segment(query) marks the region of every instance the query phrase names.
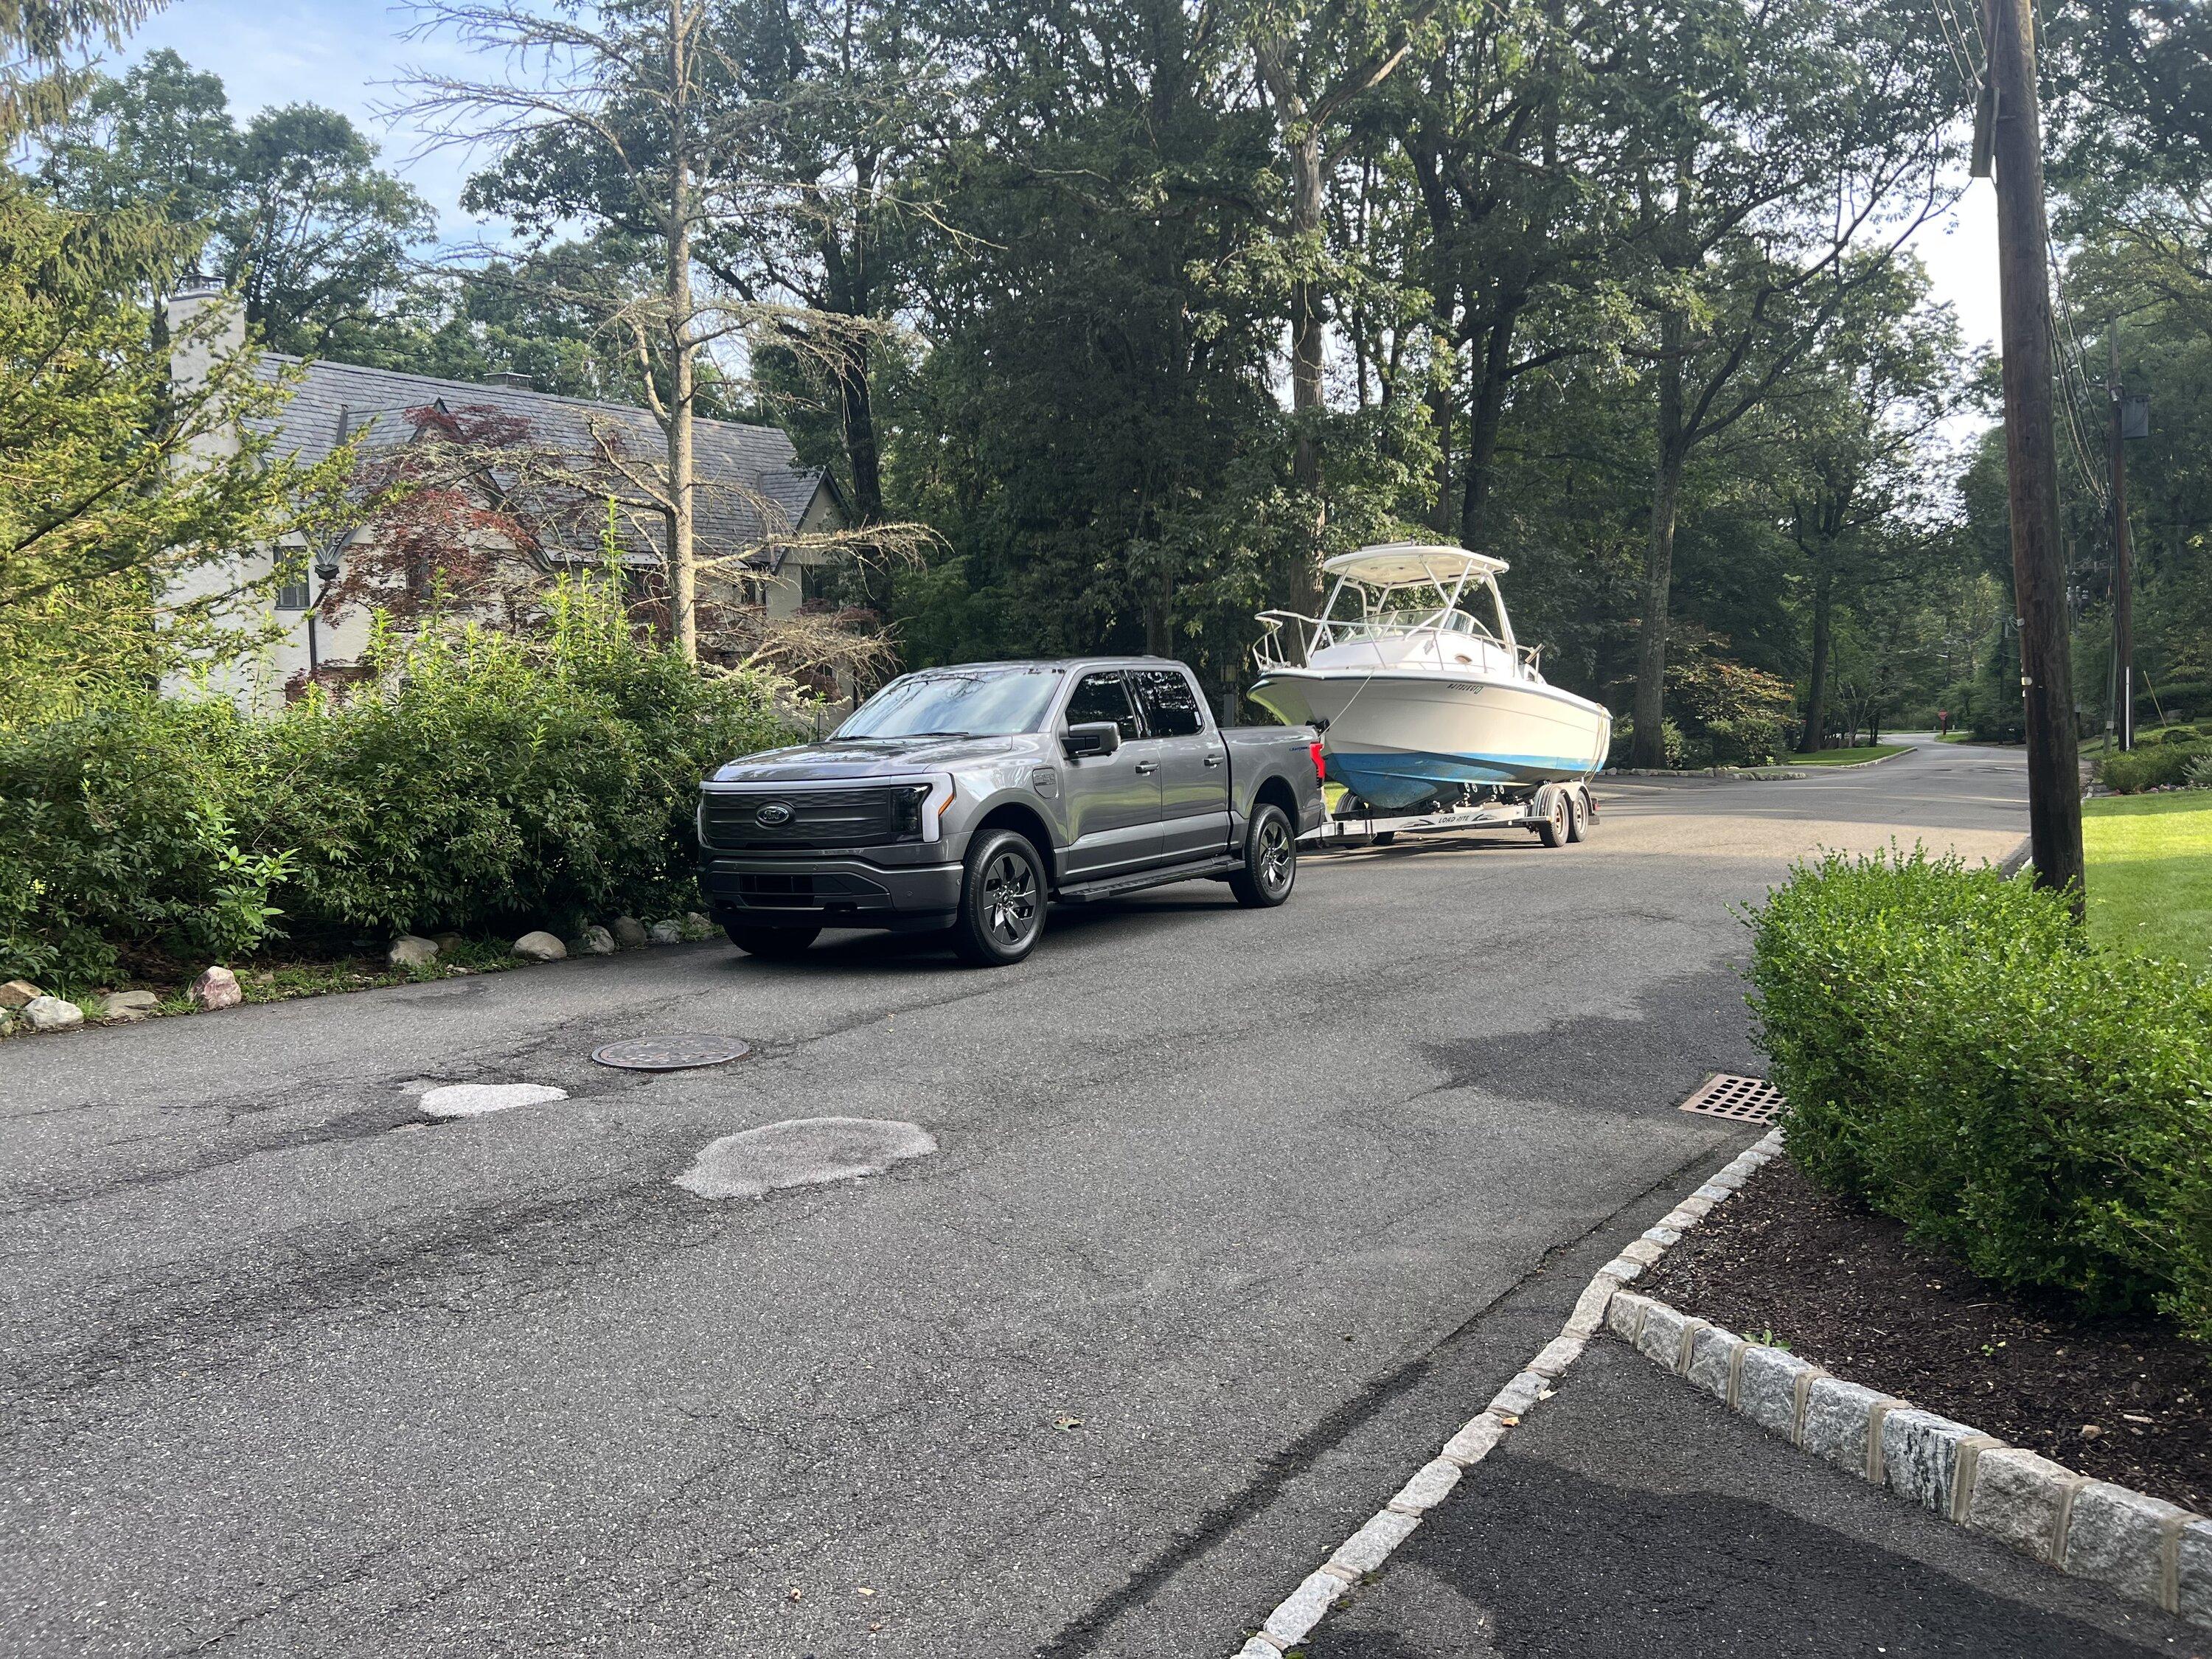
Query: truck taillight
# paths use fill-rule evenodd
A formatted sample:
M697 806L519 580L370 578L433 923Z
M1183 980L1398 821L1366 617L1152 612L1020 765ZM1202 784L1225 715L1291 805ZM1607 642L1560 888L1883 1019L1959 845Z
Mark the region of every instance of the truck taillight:
M1326 782L1326 769L1323 754L1323 744L1317 739L1310 745L1310 753L1318 781Z

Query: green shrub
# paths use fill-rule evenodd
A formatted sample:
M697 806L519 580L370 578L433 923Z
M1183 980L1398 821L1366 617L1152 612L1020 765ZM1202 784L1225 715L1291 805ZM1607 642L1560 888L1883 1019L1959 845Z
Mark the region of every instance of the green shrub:
M1904 1221L1915 1241L1945 1251L1999 1285L2056 1292L2085 1312L2166 1311L2192 1334L2212 1340L2212 1176L2202 1152L2212 1133L2212 985L2181 968L2091 949L2062 900L2030 884L1915 853L1854 860L1835 854L1799 870L1753 914L1753 1003L1777 1084L1786 1093L1788 1149L1812 1180Z
M588 916L674 909L694 891L696 784L705 769L785 737L769 681L696 669L669 651L633 642L620 611L581 586L562 586L550 638L526 640L465 628L433 628L411 643L379 642L376 681L342 702L315 693L270 720L247 720L225 703L185 703L149 696L0 738L0 975L89 985L112 975L120 945L155 945L183 960L222 960L252 950L277 931L343 939L364 932L577 925Z
M2106 787L2118 793L2132 793L2160 787L2185 785L2192 765L2212 753L2212 746L2198 742L2165 741L2112 754L2103 760L2100 775Z
M289 867L283 854L241 846L233 818L250 747L248 728L228 704L185 704L149 697L94 709L58 723L0 734L0 820L9 826L0 856L0 973L70 984L89 983L112 972L118 941L142 941L217 957L251 949L276 929L269 890Z

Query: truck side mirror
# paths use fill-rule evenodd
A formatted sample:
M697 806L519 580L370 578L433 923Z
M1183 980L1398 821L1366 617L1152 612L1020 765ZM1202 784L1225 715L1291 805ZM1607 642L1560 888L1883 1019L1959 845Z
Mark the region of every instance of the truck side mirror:
M1070 759L1111 756L1119 749L1121 739L1118 726L1113 720L1073 724L1063 732L1063 746Z

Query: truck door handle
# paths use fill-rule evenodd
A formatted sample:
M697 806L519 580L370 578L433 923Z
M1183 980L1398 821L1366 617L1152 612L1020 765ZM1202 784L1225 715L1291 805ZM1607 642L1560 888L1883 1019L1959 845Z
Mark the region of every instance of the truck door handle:
M1141 775L1152 774L1158 769L1157 763L1146 761L1138 763L1133 769L1136 774Z
M1221 763L1222 757L1218 754L1207 754L1204 759L1204 765L1209 769L1217 767Z

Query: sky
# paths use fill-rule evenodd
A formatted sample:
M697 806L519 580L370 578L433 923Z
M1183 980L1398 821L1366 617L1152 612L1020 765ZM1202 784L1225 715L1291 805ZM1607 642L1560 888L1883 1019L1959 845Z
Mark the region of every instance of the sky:
M380 119L378 112L402 97L394 82L408 65L456 64L460 55L441 40L410 40L401 38L413 14L376 0L178 0L140 30L117 59L121 65L161 46L171 47L195 68L216 73L225 82L235 114L242 120L264 106L301 101L320 103L350 115L384 149L386 161L416 188L440 213L443 239L458 245L479 234L457 203L469 166L466 156L453 151L423 152L420 134ZM1995 347L1998 324L1994 203L1990 183L1978 179L1952 210L1920 228L1912 244L1929 270L1936 298L1955 307L1966 345Z

